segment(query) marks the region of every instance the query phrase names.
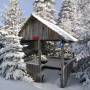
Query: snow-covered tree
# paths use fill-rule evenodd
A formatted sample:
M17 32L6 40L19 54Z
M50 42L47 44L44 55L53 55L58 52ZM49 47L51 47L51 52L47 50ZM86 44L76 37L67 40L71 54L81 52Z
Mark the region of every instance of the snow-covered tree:
M34 1L33 12L39 15L45 19L51 21L55 20L55 0L36 0Z
M23 20L22 17L23 14L22 11L19 6L19 0L9 0L9 3L7 9L6 7L2 16L3 17L3 21L4 25L8 26L12 26L13 28L13 26L21 24Z
M7 79L15 79L15 80L19 79L23 79L24 76L27 76L26 69L26 63L25 65L23 57L25 56L25 55L22 50L23 46L20 43L20 39L22 38L18 36L18 33L20 30L22 18L21 15L22 17L22 12L19 8L18 3L19 5L18 0L10 0L10 3L7 10L5 12L3 16L4 16L4 23L5 21L4 25L5 25L2 29L1 27L0 34L0 43L2 44L2 48L0 50L0 74Z
M81 41L79 42L73 43L72 46L72 51L74 52L76 60L77 60L78 64L77 72L78 71L84 73L82 74L83 78L85 76L88 76L89 74L87 75L87 70L89 69L90 63L89 65L90 61L90 40L89 42L90 38L90 29L89 31L90 27L90 0L64 0L63 3L63 5L61 11L59 15L59 21L58 23L60 26L61 27L68 32L73 35Z
M0 49L0 63L1 61L0 68L0 74L7 79L20 79L24 76L26 72L25 71L25 66L23 56L24 58L24 53L22 52L22 48L23 48L21 44L20 46L20 39L16 34L15 36L15 32L14 34L12 28L7 28L9 29L4 29L0 30L0 44L1 42L3 46L4 47Z
M90 17L90 9L88 8L90 8L89 4L90 6L90 1L88 0L83 1L85 0L78 0L77 3L78 6L76 11L77 13L77 15L74 26L74 31L76 35L76 36L80 41L80 42L76 44L77 43L73 44L73 49L77 57L77 61L78 60L89 57L90 55L90 45L89 47L90 43L90 40L89 42L90 38L90 29L89 31L90 27L90 21L89 23Z
M58 21L57 21L59 26L71 34L74 35L73 31L74 27L73 27L75 19L75 14L76 16L75 12L76 8L76 0L64 0L62 4L62 6L59 14L58 15Z

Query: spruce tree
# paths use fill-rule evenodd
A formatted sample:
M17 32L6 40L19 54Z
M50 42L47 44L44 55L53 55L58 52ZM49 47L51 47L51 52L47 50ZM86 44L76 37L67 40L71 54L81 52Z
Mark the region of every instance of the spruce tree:
M45 19L49 21L53 22L54 19L55 21L55 0L35 0L34 3L33 12L39 15Z
M76 12L75 14L76 6L76 0L64 0L62 4L61 10L60 11L58 15L58 19L57 22L59 26L71 34L74 35L73 31L74 27L72 26L76 23L74 23L75 19Z
M27 76L26 69L26 63L25 65L24 61L23 57L25 56L24 52L22 50L23 46L20 43L21 37L18 36L18 31L19 33L22 22L23 18L22 16L22 13L21 8L20 10L18 3L19 5L19 1L17 0L10 0L9 3L9 5L3 16L4 16L4 25L5 25L0 31L0 43L1 43L3 47L0 50L0 74L7 79L15 79L15 80L19 79L23 79L25 75L26 76Z
M23 19L22 15L23 15L22 11L19 6L19 0L9 0L9 3L7 8L5 8L4 12L2 16L3 16L3 21L4 25L9 26L7 27L12 27L16 25L20 25L22 23Z
M90 29L89 31L90 27L90 21L89 23L90 19L90 1L88 0L64 0L63 3L63 5L61 11L59 15L59 21L58 23L60 27L61 27L68 32L73 35L77 38L78 38L79 42L77 42L72 44L72 51L74 52L77 63L77 66L78 64L76 71L77 71L77 76L78 75L80 75L80 79L82 79L81 76L85 78L87 81L88 76L90 79L90 75L87 73L89 73L88 71L90 66L89 62L90 64ZM80 73L78 73L78 72L82 72Z

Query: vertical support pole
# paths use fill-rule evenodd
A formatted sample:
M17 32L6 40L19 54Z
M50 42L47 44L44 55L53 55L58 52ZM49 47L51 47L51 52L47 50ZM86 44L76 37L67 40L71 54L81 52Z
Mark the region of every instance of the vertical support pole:
M41 42L39 37L38 42L38 57L39 55L38 62L40 71L38 75L38 78L41 83Z
M61 88L64 88L65 86L65 80L64 73L65 75L64 70L65 66L64 65L64 42L62 40L61 45L62 43L61 48L61 82L60 80L61 84Z
M55 56L55 50L56 42L54 40L54 47L53 52L53 56Z
M38 52L39 60L38 61L40 67L41 65L41 42L39 38L38 43Z

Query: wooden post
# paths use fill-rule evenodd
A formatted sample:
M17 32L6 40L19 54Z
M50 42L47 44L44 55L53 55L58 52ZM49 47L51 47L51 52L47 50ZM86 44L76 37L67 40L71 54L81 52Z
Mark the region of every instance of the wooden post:
M38 52L39 60L38 63L39 61L39 66L41 66L41 49L40 38L38 41Z
M41 53L42 55L41 50L41 42L39 37L38 42L38 57L39 55L38 62L40 70L39 76L38 76L40 83L41 81Z
M56 42L54 40L54 46L53 53L54 55L52 56L57 56L54 54L56 54L55 50L56 46Z
M64 88L65 86L65 80L64 73L65 75L64 70L65 66L64 65L64 42L62 42L61 51L61 88Z

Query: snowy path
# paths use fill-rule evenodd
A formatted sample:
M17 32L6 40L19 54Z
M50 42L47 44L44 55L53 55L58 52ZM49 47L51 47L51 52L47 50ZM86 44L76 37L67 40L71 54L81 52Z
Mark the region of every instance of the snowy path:
M44 83L38 83L32 82L18 81L6 80L2 78L0 78L0 90L90 90L90 87L86 88L88 87L83 87L74 80L70 79L67 87L63 89L61 88L60 87L58 83L59 81L58 77L56 76L57 72L58 71L50 70L46 70L45 72L46 76L45 74L46 78L46 79Z

